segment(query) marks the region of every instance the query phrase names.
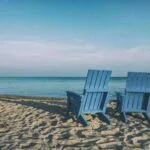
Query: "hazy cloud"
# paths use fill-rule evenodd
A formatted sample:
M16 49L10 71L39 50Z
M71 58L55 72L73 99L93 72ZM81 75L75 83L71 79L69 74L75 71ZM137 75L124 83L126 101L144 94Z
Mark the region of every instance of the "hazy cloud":
M0 67L2 74L0 72L0 75L7 74L12 69L12 75L16 73L20 75L21 73L26 72L27 75L36 75L34 74L43 75L45 72L45 75L70 75L83 75L88 68L111 69L114 71L114 75L126 75L127 70L138 71L150 71L148 64L150 64L150 46L139 46L131 48L125 49L119 49L109 48L101 45L97 46L93 44L81 43L64 43L50 42L28 41L0 41L0 61L1 59Z

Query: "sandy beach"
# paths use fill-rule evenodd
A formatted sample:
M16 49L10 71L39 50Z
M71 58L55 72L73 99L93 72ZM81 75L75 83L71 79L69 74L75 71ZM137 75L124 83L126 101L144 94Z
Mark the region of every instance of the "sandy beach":
M116 102L111 102L108 108L108 114L112 121L112 125L109 125L101 121L98 116L94 115L87 115L86 119L91 122L90 126L84 127L78 122L76 120L73 115L67 116L66 111L66 100L62 99L46 98L29 97L9 96L0 96L0 150L17 149L22 149L43 150L54 149L59 150L63 149L70 150L87 149L91 150L106 149L122 149L126 150L131 149L141 149L150 150L150 122L148 122L142 114L128 114L128 124L123 123L120 119L120 114L116 110Z

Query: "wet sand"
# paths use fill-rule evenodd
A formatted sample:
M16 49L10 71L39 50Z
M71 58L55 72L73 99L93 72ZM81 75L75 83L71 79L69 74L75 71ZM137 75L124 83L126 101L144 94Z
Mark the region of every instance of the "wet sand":
M62 150L60 149L68 150L72 150L87 149L91 150L106 149L122 149L126 150L131 149L141 149L150 150L150 123L145 118L143 114L131 114L127 115L128 121L127 125L120 120L120 114L116 110L116 103L112 101L109 105L107 114L112 121L112 125L109 125L102 121L100 119L97 115L85 115L86 119L91 122L90 126L84 127L80 123L76 121L74 115L67 116L66 100L62 99L43 98L31 97L7 96L0 96L0 149L3 150L13 149L40 150L47 150L51 149Z

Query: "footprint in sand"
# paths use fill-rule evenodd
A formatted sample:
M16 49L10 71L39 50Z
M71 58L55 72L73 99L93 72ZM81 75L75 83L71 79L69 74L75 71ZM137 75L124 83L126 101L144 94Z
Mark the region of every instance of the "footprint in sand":
M20 148L25 149L29 149L36 145L36 143L31 140L28 140L28 141L21 144L20 143Z
M58 125L57 124L57 121L52 121L51 125L54 126Z
M147 140L147 142L150 141L150 137L149 137L145 135L137 137L134 137L131 139L134 145L139 146L143 146L143 145Z

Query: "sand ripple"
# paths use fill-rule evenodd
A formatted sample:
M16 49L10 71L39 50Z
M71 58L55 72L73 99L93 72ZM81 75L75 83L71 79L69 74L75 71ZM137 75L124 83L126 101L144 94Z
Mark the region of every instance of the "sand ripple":
M91 123L91 125L87 127L83 127L81 124L76 122L73 116L69 117L66 114L66 102L63 100L43 99L16 97L8 97L4 96L0 98L0 149L31 149L35 150L60 149L68 150L77 149L87 149L91 150L106 149L122 149L126 150L131 149L143 149L150 150L150 123L145 119L143 115L139 114L133 114L128 116L128 123L124 124L119 117L119 113L116 113L115 108L115 103L113 102L109 105L113 107L108 108L108 113L114 124L110 126L103 122L96 116L87 115L86 117Z

